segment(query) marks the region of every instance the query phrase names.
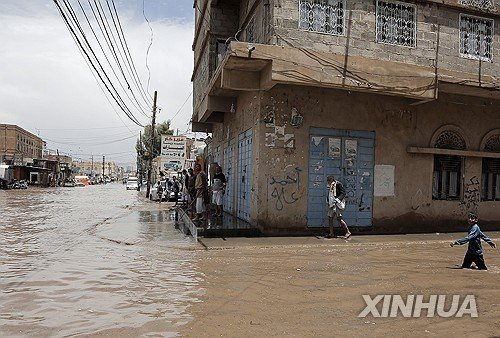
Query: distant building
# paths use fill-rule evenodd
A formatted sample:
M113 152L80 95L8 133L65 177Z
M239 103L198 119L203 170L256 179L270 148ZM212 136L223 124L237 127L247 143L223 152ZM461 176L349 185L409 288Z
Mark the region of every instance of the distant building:
M5 124L0 124L0 161L9 164L22 166L32 164L34 159L42 159L42 153L44 145L44 141L39 137L29 132L22 128L15 125Z
M43 150L45 143L41 138L16 125L4 124L0 124L0 162L4 163L13 168L14 176L14 180L27 180L30 184L46 186L54 180L57 167L57 162L49 160L43 158Z

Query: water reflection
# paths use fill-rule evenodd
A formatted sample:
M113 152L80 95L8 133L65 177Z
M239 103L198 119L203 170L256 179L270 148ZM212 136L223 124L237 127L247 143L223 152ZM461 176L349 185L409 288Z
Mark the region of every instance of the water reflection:
M177 325L190 319L185 309L199 297L199 277L194 266L197 245L175 230L169 210L137 211L135 206L141 203L136 191L126 191L120 183L105 186L93 186L82 188L31 189L0 192L0 271L1 275L0 332L4 336L63 336L95 333L117 335L175 335Z

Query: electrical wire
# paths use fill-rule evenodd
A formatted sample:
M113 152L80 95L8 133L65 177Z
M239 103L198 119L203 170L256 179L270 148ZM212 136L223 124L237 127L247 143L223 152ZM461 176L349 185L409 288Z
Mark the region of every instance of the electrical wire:
M126 40L124 35L122 26L117 11L114 0L112 0L113 7L120 31L122 35L125 46L126 53L128 54L130 61L132 66L131 67L133 70L135 74L138 83L138 87L144 100L151 105L152 105L152 101L151 100L147 101L147 94L138 75L137 71Z
M141 104L139 103L135 94L131 87L129 82L122 68L124 68L135 84L136 84L133 74L133 70L132 70L127 67L128 61L125 49L122 54L122 52L117 42L111 25L108 20L107 16L103 7L100 1L94 0L95 5L101 21L104 28L105 35L109 40L110 45L115 56L115 59L124 78L127 84L128 89L132 94L137 103L141 106ZM113 14L111 10L108 2L107 2L110 13L111 18L115 27L116 33L121 44L121 38L116 25ZM140 110L141 113L147 117L149 116ZM146 104L149 104L147 100L143 98ZM123 67L119 59L124 63ZM144 110L148 110L147 108Z
M126 94L129 99L140 113L144 114L144 110L147 110L147 108L144 108L135 96L134 91L130 91L137 105L135 105L132 99L123 85L108 57L107 53L105 51L103 46L99 40L96 32L93 27L87 14L80 1L80 0L77 1L88 25L94 36L96 41L100 48L109 66L118 82L120 86ZM126 78L122 70L121 72L129 89L130 87ZM108 46L109 48L109 43Z
M147 23L151 33L150 38L150 43L147 49L146 57L145 64L146 62L146 67L148 71L148 75L147 88L148 94L150 97L151 99L151 95L149 95L149 87L151 76L151 72L148 63L148 58L150 49L153 43L153 39L154 35L152 28L148 19L146 16L145 11L145 0L143 0L143 15Z
M66 11L62 8L57 0L53 0L63 20L80 50L84 53L86 58L92 67L95 73L103 84L110 95L120 108L130 120L139 126L144 127L133 114L127 106L114 86L92 48L77 18L71 5L65 0L63 2ZM81 38L80 38L77 32L80 32Z
M136 135L133 135L128 137L110 141L95 143L86 143L78 142L80 143L66 142L60 142L50 139L44 139L45 141L49 141L53 143L67 145L86 146L95 146L112 144L137 137Z
M187 97L183 104L181 106L173 116L170 120L171 121L176 117L187 102L189 98L190 98L193 93L193 91L191 91L189 95Z

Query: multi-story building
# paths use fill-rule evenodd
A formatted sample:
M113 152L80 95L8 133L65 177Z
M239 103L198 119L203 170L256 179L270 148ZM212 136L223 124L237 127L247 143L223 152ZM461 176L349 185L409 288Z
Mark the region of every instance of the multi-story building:
M0 124L0 161L10 164L23 165L32 164L34 159L41 159L44 142L41 138L15 125L5 124Z
M193 81L193 131L213 132L211 150L229 180L224 203L225 210L253 224L265 232L314 232L327 225L326 182L327 175L335 175L347 188L347 204L344 215L349 225L368 232L441 231L462 228L464 215L470 211L477 211L484 226L494 226L500 217L500 76L500 3L496 0L419 0L409 1L353 0L198 0L193 3L196 14Z
M93 161L86 161L74 162L74 164L79 170L79 174L83 175L96 176L103 176L103 163L97 159ZM105 161L104 166L104 175L110 177L116 177L120 173L120 169L118 165L114 162L110 161Z
M0 162L7 164L13 168L14 179L19 180L27 180L30 184L43 185L47 185L54 179L54 171L57 166L55 163L42 158L44 142L41 138L15 125L5 124L0 124Z

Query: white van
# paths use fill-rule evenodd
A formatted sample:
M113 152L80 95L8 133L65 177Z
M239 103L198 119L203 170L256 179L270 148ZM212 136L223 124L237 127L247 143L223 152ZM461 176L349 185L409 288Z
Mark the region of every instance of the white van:
M127 180L126 185L126 189L129 190L131 190L130 189L139 191L139 185L138 178L136 177L129 177Z

